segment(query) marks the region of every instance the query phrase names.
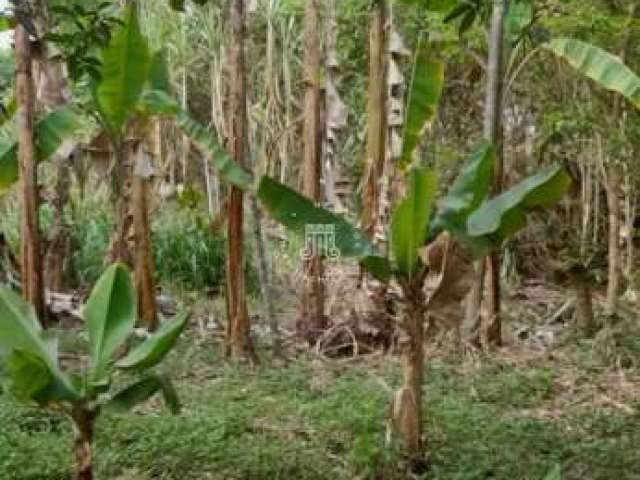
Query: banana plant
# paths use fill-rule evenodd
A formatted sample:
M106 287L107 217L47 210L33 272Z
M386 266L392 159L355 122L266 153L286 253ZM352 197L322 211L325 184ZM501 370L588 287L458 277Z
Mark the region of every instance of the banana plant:
M74 451L76 480L92 480L92 444L95 420L105 410L126 411L161 392L171 413L178 413L180 408L175 389L168 377L152 371L172 349L187 323L188 317L185 313L177 315L175 319L167 322L153 334L130 349L125 356L120 355L134 329L136 317L136 297L128 269L115 263L105 271L95 286L84 308L84 314L89 341L89 367L83 371L80 364L73 372L63 369L59 360L56 337L52 332L42 330L32 307L9 288L0 287L0 373L6 390L18 400L45 409L66 414L72 421L74 436ZM135 375L137 379L127 387L116 389L113 382L116 372Z
M526 216L530 211L549 207L561 199L570 186L571 180L561 165L552 165L493 198L488 199L493 181L494 148L483 141L475 150L468 165L464 168L442 200L437 202L438 176L433 170L415 166L407 175L408 193L395 209L390 224L392 258L378 255L365 234L342 217L320 207L304 196L268 177L261 178L257 194L269 214L293 233L302 235L306 224L327 224L335 233L335 245L341 257L357 259L374 277L383 282L395 282L401 287L404 313L399 326L404 333L401 348L404 364L404 384L394 399L394 424L412 457L417 458L421 455L422 432L422 388L424 324L429 302L424 295L423 287L430 268L422 259L420 253L439 233L447 232L471 252L473 256L480 258L526 226Z

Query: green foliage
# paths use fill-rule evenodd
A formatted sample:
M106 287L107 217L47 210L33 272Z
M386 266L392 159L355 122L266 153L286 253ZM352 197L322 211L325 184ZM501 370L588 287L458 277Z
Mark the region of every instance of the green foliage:
M121 390L110 398L105 406L109 410L122 413L129 411L135 407L147 401L158 392L162 393L165 402L171 413L176 414L180 413L180 405L176 393L172 384L165 376L155 375L149 375L142 378Z
M129 274L126 268L119 264L114 264L107 269L95 286L87 302L84 313L88 329L92 372L89 380L97 386L108 382L108 367L114 354L131 333L134 327L136 315L136 300L134 288Z
M189 317L186 313L181 313L172 321L166 323L146 340L133 349L122 359L116 363L116 367L125 370L146 370L160 363L173 347L186 325Z
M579 40L564 38L556 38L543 46L559 57L565 60L575 69L583 75L593 80L599 85L609 90L620 93L639 109L640 107L640 78L632 71L617 57L595 46Z
M303 236L307 225L332 225L335 232L335 244L342 257L365 257L373 254L373 248L371 244L361 231L354 227L344 218L316 205L312 201L288 187L267 177L263 177L258 188L258 196L271 217L283 225L290 231L299 236Z
M10 390L18 393L24 399L26 392L35 395L31 400L47 403L74 399L79 395L72 387L69 380L60 369L57 357L57 344L55 339L41 328L32 306L28 304L15 293L8 288L0 287L0 364L5 363L10 383ZM35 377L24 376L27 371ZM46 390L47 397L42 398Z
M516 45L526 32L526 31L532 24L534 20L534 9L532 0L513 0L508 3L508 8L504 22L504 35L507 42L512 46Z
M136 6L131 6L126 9L124 24L113 33L108 46L102 51L100 71L100 80L95 85L95 100L104 122L114 136L119 137L123 132L123 128L133 115L148 79L148 73L151 59L148 44L140 30Z
M495 246L499 246L505 240L526 226L526 214L533 209L550 207L559 201L569 189L572 181L562 165L556 164L546 168L537 174L527 178L508 190L485 202L469 216L467 223L467 232L472 237L485 237Z
M51 42L58 48L64 61L67 66L70 78L75 81L81 81L86 74L95 81L99 81L101 62L97 54L99 49L105 48L110 43L112 30L121 22L112 12L114 5L110 1L101 2L94 7L81 0L75 0L64 4L57 2L50 6L51 22L58 27L55 32L49 32L44 35L44 40Z
M415 273L418 260L418 249L424 245L427 237L429 224L438 188L438 180L434 172L426 169L417 169L409 173L408 180L408 193L404 200L398 205L391 218L391 245L399 271L406 277L410 277Z
M59 109L49 113L36 124L35 131L38 153L38 161L46 161L60 148L64 141L68 140L79 132L83 126L81 118L71 107L63 107ZM16 139L3 145L0 157L0 190L7 188L18 180L18 144Z
M443 229L462 237L466 236L467 230L466 222L470 214L477 209L488 196L492 186L494 177L493 172L495 161L495 151L493 145L483 140L474 150L467 165L461 171L440 203L437 217L434 222L434 229Z
M419 144L421 136L425 128L434 120L444 85L444 63L436 59L428 46L420 45L416 54L413 76L408 97L402 153L399 163L399 168L404 169L412 163L414 153Z

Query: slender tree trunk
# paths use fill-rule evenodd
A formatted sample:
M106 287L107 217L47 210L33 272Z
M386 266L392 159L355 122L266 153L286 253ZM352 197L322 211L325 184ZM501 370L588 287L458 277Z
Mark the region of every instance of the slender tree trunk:
M487 64L487 81L484 120L484 138L495 146L496 154L496 161L494 170L495 180L493 191L494 195L501 190L503 170L502 159L502 98L504 41L503 37L504 21L507 0L493 0L492 18L489 39L489 56ZM487 319L486 324L481 330L486 336L485 340L488 345L498 345L502 344L500 309L500 253L496 251L489 255L478 273L470 296L467 321L479 315L483 289L481 276L486 270L487 284Z
M32 74L31 46L28 31L19 23L15 30L16 82L16 96L18 107L17 113L18 129L18 151L21 186L22 213L21 224L21 263L22 291L23 297L33 305L38 316L46 327L47 322L45 302L38 211L39 201L36 150L34 132L34 88Z
M304 105L304 173L303 190L305 195L316 202L321 200L320 178L321 174L321 106L320 83L321 66L318 28L319 24L318 15L319 0L308 0L306 4L304 33L305 43L304 74L306 87ZM321 259L314 245L306 245L307 249L311 254L303 260L303 267L305 279L303 287L302 300L302 320L298 325L298 334L302 336L309 335L313 336L327 325L324 313L324 304L323 267Z
M92 448L94 425L96 417L96 413L81 406L73 408L72 417L72 422L74 437L74 444L73 449L76 469L75 480L93 480L93 459Z
M231 185L228 204L228 243L226 296L227 322L226 355L233 358L256 361L250 338L250 327L245 298L243 221L244 217L243 204L243 191ZM231 85L231 154L237 164L244 166L248 147L248 128L246 102L246 75L244 50L245 42L245 15L244 0L232 0L230 16L232 30L230 63L231 67L230 81Z
M139 322L150 331L156 330L158 323L156 307L153 256L151 241L151 231L149 215L149 186L152 170L151 162L142 145L138 144L135 154L135 161L136 165L133 176L132 197L133 226L135 250L134 259L134 265L136 289L138 296L138 306Z
M374 240L379 209L380 192L386 153L386 141L387 121L386 106L387 102L386 61L386 0L376 0L370 22L369 47L370 51L369 66L369 80L367 114L367 157L368 173L364 190L362 223L364 231Z
M620 248L619 244L620 236L620 214L619 191L622 175L619 165L612 165L607 169L606 184L606 193L608 208L609 227L608 232L608 278L606 308L605 309L607 315L615 315L617 311L618 299L620 287L621 265Z

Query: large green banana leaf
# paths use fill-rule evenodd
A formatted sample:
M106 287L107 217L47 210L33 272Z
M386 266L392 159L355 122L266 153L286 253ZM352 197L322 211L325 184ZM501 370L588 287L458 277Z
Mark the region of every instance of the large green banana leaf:
M620 58L600 48L582 41L568 38L558 38L544 44L545 48L566 61L576 70L606 89L620 93L638 108L640 108L640 78L622 62Z
M435 173L427 169L415 169L408 177L409 190L406 197L398 206L392 215L391 224L391 243L399 271L410 278L415 271L418 260L418 251L426 241L431 214L438 188L438 179Z
M83 122L80 116L70 107L63 107L48 114L36 124L35 133L38 151L38 161L48 160L60 147L64 142L69 140L83 128ZM0 145L0 190L7 188L17 181L19 173L18 166L18 148L17 139Z
M421 136L426 126L434 120L444 85L444 63L434 57L429 48L421 44L417 51L413 75L408 98L402 153L399 163L400 169L404 169L412 163L414 153L419 144Z
M434 222L434 228L440 230L446 230L457 236L466 236L467 230L466 222L470 214L479 207L489 194L494 179L493 172L495 161L495 151L492 145L483 140L474 150L469 163L462 170L449 189L445 197L441 200L437 216Z
M550 207L559 201L570 188L572 181L562 165L556 164L544 169L537 174L529 177L513 187L497 196L485 202L475 211L470 215L467 221L468 236L489 239L493 246L498 246L505 240L526 226L526 214L533 209Z
M366 257L373 254L373 246L361 231L353 226L344 218L314 204L311 200L292 189L266 176L261 179L258 191L259 198L271 217L299 236L305 235L308 227L321 225L327 229L329 235L333 234L335 245L341 257Z
M41 327L32 306L11 290L0 286L0 363L4 365L9 382L9 389L21 400L29 400L46 403L77 399L80 395L73 387L70 380L59 368L57 353L57 339Z
M114 135L121 135L124 125L134 114L148 78L148 73L150 65L150 54L147 41L141 32L137 14L137 9L134 4L126 9L123 23L112 36L109 45L103 50L99 82L95 87L95 93L98 110L101 114L105 123Z
M104 272L94 287L85 307L85 317L89 334L89 350L91 361L91 370L90 381L92 385L105 385L108 381L108 368L113 359L114 354L132 332L135 324L136 314L136 296L128 269L120 264L114 264Z

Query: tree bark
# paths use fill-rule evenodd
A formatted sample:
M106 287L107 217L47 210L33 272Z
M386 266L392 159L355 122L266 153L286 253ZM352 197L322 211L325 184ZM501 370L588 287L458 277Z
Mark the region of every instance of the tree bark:
M385 162L386 148L387 115L386 110L387 103L386 58L386 0L377 0L371 16L369 42L370 55L369 62L369 80L367 114L367 158L368 172L364 190L362 223L363 229L371 239L374 239L379 211L380 190Z
M44 294L43 272L38 213L39 202L36 149L34 133L34 87L33 83L31 49L29 34L22 25L18 24L15 29L16 81L16 88L18 135L18 154L21 185L22 214L21 223L21 263L22 291L23 297L33 305L37 315L46 327L47 321Z
M405 309L403 324L403 337L401 341L401 351L403 367L403 387L396 392L393 407L393 422L397 431L404 442L406 450L413 464L418 464L422 462L423 448L422 436L423 432L422 423L422 390L424 370L424 344L425 299L422 287L424 277L420 276L404 287Z
M151 172L150 160L144 151L142 145L138 145L136 151L136 166L133 177L132 196L132 205L134 240L135 249L134 260L135 281L138 298L138 308L139 322L150 331L154 331L158 326L158 320L156 308L153 256L151 241L151 231L149 215L149 184Z
M504 21L507 0L493 0L493 5L489 41L489 55L487 65L487 77L484 118L484 138L493 144L496 152L493 193L498 194L502 187L503 166L502 145L502 107L504 38ZM470 296L467 320L469 321L480 314L483 288L480 275L486 272L487 280L487 316L485 324L480 330L487 345L498 345L502 344L501 329L500 304L500 252L491 252L481 267Z
M134 147L133 142L129 140L121 140L114 145L115 166L113 174L111 194L112 202L116 207L116 226L111 238L108 253L107 263L122 263L133 268L133 254L131 246L133 219L131 208L132 170L132 151Z
M574 292L576 304L576 326L581 333L587 337L591 336L595 330L592 295L591 285L585 268L581 267L574 267L569 272L569 278Z
M246 304L244 270L244 249L243 226L244 221L243 200L243 191L232 185L229 193L228 210L228 239L226 299L227 319L226 356L236 359L256 360L250 337L250 327ZM244 0L231 0L230 21L232 31L230 52L231 116L231 130L230 153L237 164L244 166L247 153L248 131L246 100L246 76L244 48L245 44L245 15Z
M321 199L320 179L321 175L321 141L322 137L320 107L320 77L321 69L318 27L318 0L307 0L304 23L304 43L305 47L304 70L304 76L306 88L304 103L304 129L303 133L304 151L304 165L303 194L318 203ZM323 268L322 261L314 245L306 244L306 250L311 253L303 261L304 280L302 296L302 317L298 325L298 335L304 337L312 337L326 326L326 321L324 313L324 303Z
M620 167L617 165L612 165L607 169L606 182L606 193L608 208L609 225L608 232L608 281L605 313L611 316L617 313L618 298L620 287L621 265L620 248L619 244L620 236L620 214L619 191L622 178Z
M73 449L76 469L75 480L93 480L93 461L92 448L94 425L96 417L96 412L88 410L82 406L76 406L72 412L72 422L74 437L74 444Z

